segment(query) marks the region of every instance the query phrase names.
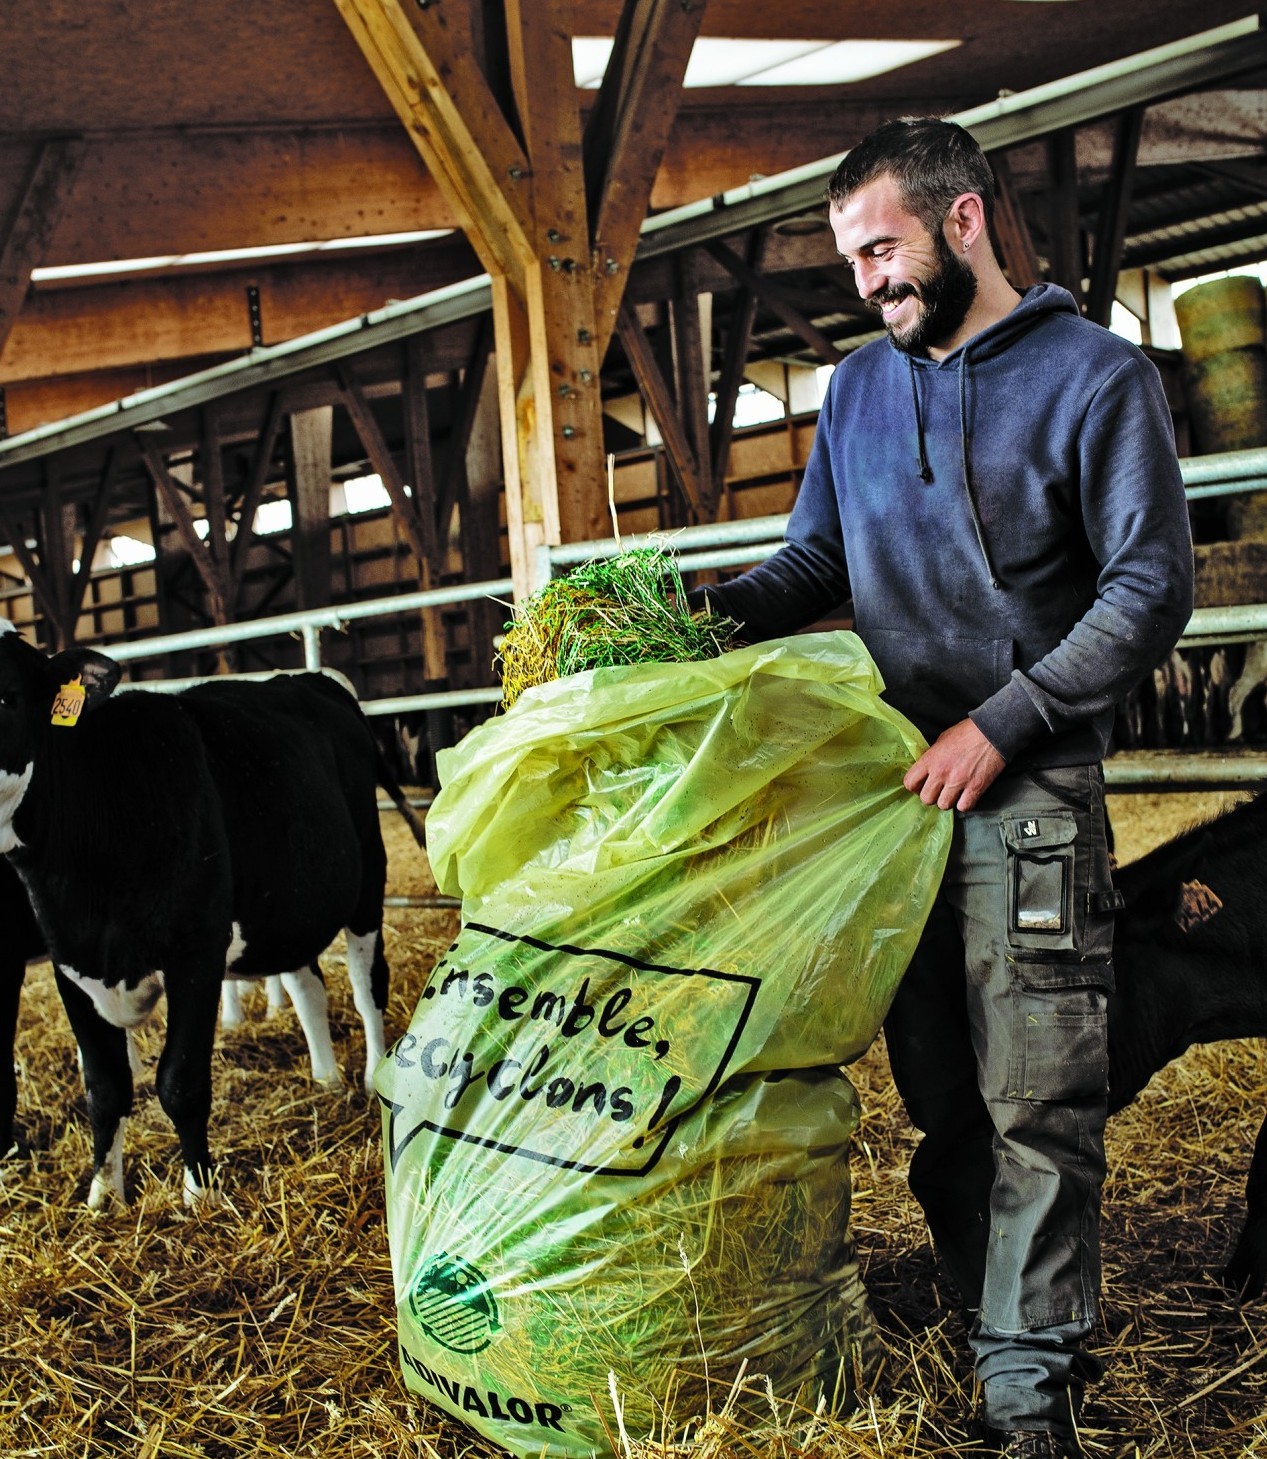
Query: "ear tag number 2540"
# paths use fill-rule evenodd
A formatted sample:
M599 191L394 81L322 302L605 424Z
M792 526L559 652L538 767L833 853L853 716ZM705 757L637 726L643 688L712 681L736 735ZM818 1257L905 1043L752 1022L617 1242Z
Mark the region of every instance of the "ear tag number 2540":
M51 722L54 726L73 727L77 724L86 699L86 690L81 681L81 677L77 676L72 681L61 686L53 702Z

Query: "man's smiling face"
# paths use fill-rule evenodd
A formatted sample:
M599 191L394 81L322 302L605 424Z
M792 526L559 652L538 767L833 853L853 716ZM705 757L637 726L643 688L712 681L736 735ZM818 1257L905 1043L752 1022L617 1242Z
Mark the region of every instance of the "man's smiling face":
M880 315L895 346L918 356L950 348L976 297L977 280L972 268L952 251L941 229L932 235L918 217L907 210L895 179L884 173L855 191L840 208L830 209L830 221L839 251L852 268L860 297Z

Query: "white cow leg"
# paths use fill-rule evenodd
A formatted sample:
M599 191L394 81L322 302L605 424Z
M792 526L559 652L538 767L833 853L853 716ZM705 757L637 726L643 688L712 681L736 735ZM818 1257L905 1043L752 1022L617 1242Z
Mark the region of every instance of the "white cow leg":
M269 1016L274 1016L285 1009L287 1001L281 975L270 975L264 979L267 1012Z
M364 1083L367 1092L373 1093L373 1074L385 1051L383 1010L376 1006L372 989L372 972L378 937L378 931L354 935L349 929L346 933L347 965L355 1006L362 1020L366 1042L366 1060Z
M134 1029L127 1029L127 1050L129 1066L134 1082L140 1079L145 1068L140 1052L139 1042Z
M323 982L310 968L305 968L280 975L283 985L295 1009L308 1046L314 1080L322 1085L337 1086L342 1083L342 1076L334 1052L329 1030L327 994Z
M220 1006L220 1022L222 1028L238 1028L244 1023L242 996L242 980L232 977L226 977L221 987Z
M93 1175L87 1201L90 1210L101 1210L113 1201L125 1204L123 1177L123 1145L126 1120L120 1119L111 1146L106 1158Z

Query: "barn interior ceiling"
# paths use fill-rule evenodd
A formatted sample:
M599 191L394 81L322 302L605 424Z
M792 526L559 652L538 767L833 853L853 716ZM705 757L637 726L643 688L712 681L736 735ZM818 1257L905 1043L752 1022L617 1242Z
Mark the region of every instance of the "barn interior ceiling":
M6 29L24 40L0 56L0 526L53 603L57 564L116 522L153 514L156 495L213 516L245 511L275 474L288 416L338 405L330 461L345 472L409 451L411 391L423 390L435 503L414 546L428 554L466 485L458 456L469 441L491 340L487 239L429 167L355 27L380 10L419 8L471 57L510 121L508 146L527 145L537 119L516 113L505 0L284 0L247 8L224 0L105 0L88 11L65 0L7 0ZM614 404L635 395L645 400L672 459L680 520L712 513L727 449L683 384L680 355L700 351L704 378L723 400L760 366L828 363L876 332L834 250L821 199L832 159L885 117L909 113L957 114L973 127L1001 176L1000 243L1013 279L1055 278L1104 320L1115 295L1142 316L1146 344L1174 345L1161 329L1150 341L1149 287L1267 257L1267 37L1241 1L1148 0L919 0L901 7L861 0L695 0L696 41L685 84L660 102L669 119L623 291L626 307L600 363L606 449L636 444ZM575 0L567 32L576 66L546 76L546 92L572 95L584 126L605 103L594 87L608 40L631 20L663 39L658 0ZM842 59L863 73L882 41L900 46L875 74L827 80L810 67ZM214 441L217 504L188 478ZM707 300L702 341L679 329L684 298ZM707 49L732 68L723 85L701 68ZM754 74L751 53L723 42L756 42L771 83ZM52 505L71 516L49 540ZM543 0L542 16L565 14L563 0Z
M265 343L276 343L480 271L461 233L417 239L462 221L427 172L332 0L277 0L250 8L224 0L108 0L86 9L67 0L7 0L5 29L23 40L0 53L0 374L10 435ZM678 207L844 150L879 119L901 112L957 112L1244 17L1245 0L1063 0L967 0L909 3L707 0L701 38L941 42L949 48L876 76L842 84L686 88L651 195L652 212ZM1126 227L1124 262L1182 274L1255 254L1267 238L1267 103L1262 72L1249 71L1149 110L1141 136ZM1112 122L1079 133L1076 159L1079 212L1096 213L1113 163ZM1036 143L1008 157L1039 250L1048 246L1046 148ZM619 0L576 0L574 35L610 37L620 16ZM184 265L74 276L74 266L191 257ZM471 24L497 7L435 0ZM302 244L369 239L359 247L286 253ZM818 289L817 261L797 292Z

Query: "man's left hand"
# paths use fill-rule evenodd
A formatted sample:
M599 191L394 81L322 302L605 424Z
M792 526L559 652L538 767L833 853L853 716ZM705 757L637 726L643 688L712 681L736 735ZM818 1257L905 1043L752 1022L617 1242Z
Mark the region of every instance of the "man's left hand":
M1006 766L1006 761L971 720L965 719L943 732L934 743L912 766L904 778L905 789L917 793L925 804L936 805L942 809L970 810Z

